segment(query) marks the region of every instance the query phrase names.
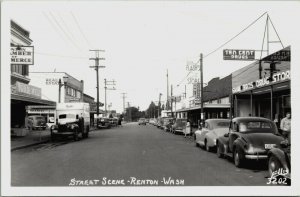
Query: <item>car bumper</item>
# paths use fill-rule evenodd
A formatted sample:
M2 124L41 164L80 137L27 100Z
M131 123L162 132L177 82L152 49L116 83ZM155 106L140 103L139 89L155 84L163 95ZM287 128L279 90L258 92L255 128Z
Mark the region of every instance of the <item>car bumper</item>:
M175 132L180 133L185 133L183 132L185 131L181 130L176 129Z
M266 155L245 155L245 158L248 159L257 160L266 159L269 157Z

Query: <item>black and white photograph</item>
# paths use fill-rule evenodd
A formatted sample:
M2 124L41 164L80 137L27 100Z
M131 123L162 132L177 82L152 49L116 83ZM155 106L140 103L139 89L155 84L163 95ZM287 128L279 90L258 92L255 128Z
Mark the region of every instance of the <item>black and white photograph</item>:
M299 29L300 1L166 1L128 0L111 1L103 0L85 1L81 0L65 1L30 0L18 1L1 0L1 196L128 196L151 196L250 195L259 196L266 195L293 196L300 195L299 166L299 123L300 57Z

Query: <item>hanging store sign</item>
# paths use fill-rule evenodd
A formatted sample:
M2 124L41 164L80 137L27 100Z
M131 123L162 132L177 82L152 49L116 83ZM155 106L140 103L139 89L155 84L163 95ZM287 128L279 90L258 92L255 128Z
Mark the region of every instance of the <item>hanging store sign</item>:
M255 50L247 50L231 49L224 49L223 52L223 59L226 60L243 60L250 61L255 60Z
M287 70L283 72L275 73L273 75L272 80L270 80L270 77L263 78L258 80L243 84L232 89L232 92L235 93L242 92L256 88L258 88L273 84L274 83L283 81L292 79L291 78L290 71L291 70Z
M290 61L290 58L291 52L286 50L283 50L279 51L268 56L262 59L265 61Z
M17 47L11 47L11 54L10 52L11 58L11 64L33 65L34 63L34 47L32 46L21 46Z

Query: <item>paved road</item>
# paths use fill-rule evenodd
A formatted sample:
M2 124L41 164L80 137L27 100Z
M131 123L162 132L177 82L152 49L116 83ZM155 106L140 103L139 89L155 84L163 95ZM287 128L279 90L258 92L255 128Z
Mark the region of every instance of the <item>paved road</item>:
M171 178L175 185L196 186L251 185L251 186L266 185L267 179L267 172L265 167L261 167L263 163L252 163L247 168L241 169L236 168L230 160L217 158L216 154L207 152L195 146L193 139L187 139L180 135L175 135L158 129L152 125L140 126L135 123L131 123L118 128L98 130L91 132L89 138L75 142L71 140L66 142L60 141L45 144L12 152L12 186L48 186L91 185L104 186L117 184L118 186L127 185L141 185L145 186L156 185L172 185L173 182L163 182ZM89 180L89 182L82 182L85 180Z

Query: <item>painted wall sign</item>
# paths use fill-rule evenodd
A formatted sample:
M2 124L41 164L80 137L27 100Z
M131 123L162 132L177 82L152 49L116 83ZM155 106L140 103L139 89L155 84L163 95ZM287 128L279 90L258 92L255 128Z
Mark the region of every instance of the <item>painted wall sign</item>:
M255 50L246 50L230 49L224 49L223 52L223 59L226 60L255 60Z
M10 56L11 54L11 64L20 64L33 65L34 63L34 47L32 46L21 46L19 47L11 47L11 51Z
M259 79L255 81L244 84L243 84L232 89L232 92L235 93L241 92L249 90L256 88L264 87L265 86L278 82L288 80L292 79L291 78L290 70L286 70L286 71L273 74L272 80L270 80L270 77L266 77L261 79Z
M18 94L27 95L32 97L39 98L40 100L41 96L41 88L40 88L33 86L18 82L16 82L16 93Z

